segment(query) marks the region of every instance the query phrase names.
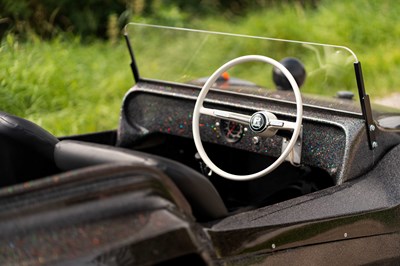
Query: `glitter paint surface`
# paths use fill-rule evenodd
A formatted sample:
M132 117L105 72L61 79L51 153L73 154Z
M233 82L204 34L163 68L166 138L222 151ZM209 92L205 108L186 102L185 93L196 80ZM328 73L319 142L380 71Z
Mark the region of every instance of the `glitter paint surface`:
M127 257L119 257L120 252L129 252L130 266L141 261L140 254L130 253L129 250L138 243L143 240L144 235L150 238L176 231L183 227L182 222L178 219L168 214L164 211L149 214L145 212L132 215L133 214L96 221L89 221L79 224L73 224L61 227L53 225L49 227L1 238L0 241L0 261L1 265L53 265L61 262L79 265L106 265L113 259L115 264L111 265L125 265Z
M357 176L373 166L376 153L369 150L365 131L365 127L363 119L357 115L312 107L304 107L303 122L303 132L302 163L324 169L339 183ZM119 133L119 142L126 146L146 135L155 132L160 132L183 137L192 138L192 123L191 118L198 90L194 88L187 88L180 86L166 88L162 86L149 83L140 83L128 93L123 105L123 110ZM278 118L291 121L295 121L295 105L291 103L277 102L270 99L259 97L251 97L218 91L211 91L206 98L205 106L250 115L259 110L267 110L273 112ZM248 129L238 143L230 143L223 138L219 129L220 120L203 114L200 118L200 130L202 141L225 145L236 149L240 149L276 157L281 154L282 138L278 136L267 138L262 138L258 144L254 144L252 140L255 134ZM147 130L137 131L138 128Z

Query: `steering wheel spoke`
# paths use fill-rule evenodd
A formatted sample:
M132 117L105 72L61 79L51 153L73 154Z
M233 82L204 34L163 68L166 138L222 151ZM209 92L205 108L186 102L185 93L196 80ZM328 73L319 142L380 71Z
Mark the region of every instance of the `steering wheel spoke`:
M201 108L200 109L200 113L206 115L227 120L244 124L248 125L250 121L251 116L233 112L220 110L216 109L212 109L203 107Z
M279 120L275 119L277 120L270 120L269 123L269 128L273 129L284 130L293 131L296 127L296 123L288 121L283 120Z

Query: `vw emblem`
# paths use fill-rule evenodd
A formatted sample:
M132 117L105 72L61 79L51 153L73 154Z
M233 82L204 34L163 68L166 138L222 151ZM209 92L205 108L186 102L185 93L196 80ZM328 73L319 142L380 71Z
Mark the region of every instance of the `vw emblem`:
M267 124L267 120L265 116L263 114L259 113L254 113L250 120L250 126L251 130L255 132L259 132L263 131L266 128Z

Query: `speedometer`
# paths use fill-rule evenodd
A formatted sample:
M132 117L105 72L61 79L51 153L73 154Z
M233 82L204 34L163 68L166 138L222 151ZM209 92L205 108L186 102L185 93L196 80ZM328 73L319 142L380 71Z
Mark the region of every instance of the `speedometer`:
M242 124L235 122L225 120L221 120L220 123L220 127L222 135L224 136L227 141L231 143L235 143L239 141L242 137L244 132L244 128Z

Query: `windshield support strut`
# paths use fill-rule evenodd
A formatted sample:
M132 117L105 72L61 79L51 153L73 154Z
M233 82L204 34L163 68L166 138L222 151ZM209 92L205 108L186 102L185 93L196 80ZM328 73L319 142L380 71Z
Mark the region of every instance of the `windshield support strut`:
M133 50L131 46L131 44L127 34L124 35L126 41L129 52L131 58L131 62L130 65L134 78L134 79L136 83L138 82L140 78L139 77L139 72L137 67L135 58Z
M364 84L361 66L361 62L355 62L354 65L357 83L362 111L363 116L365 120L367 135L369 147L372 151L374 149L379 145L376 141L375 132L376 127L374 122L373 119L370 101L369 95L367 93L366 95Z

